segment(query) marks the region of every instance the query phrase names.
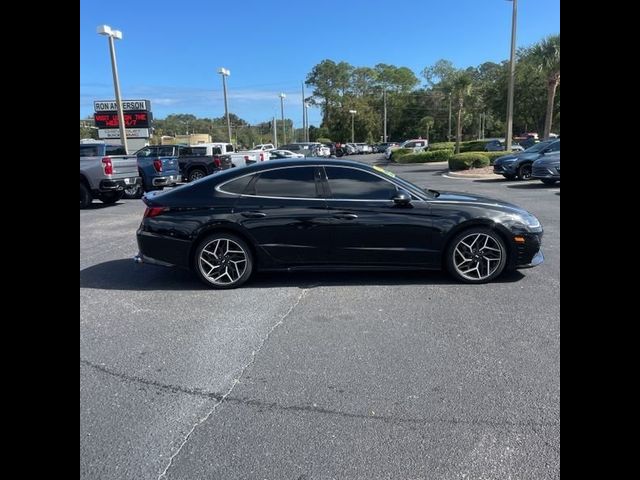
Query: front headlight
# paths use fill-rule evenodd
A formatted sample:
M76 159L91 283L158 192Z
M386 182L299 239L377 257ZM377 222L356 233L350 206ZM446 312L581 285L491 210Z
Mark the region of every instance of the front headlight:
M520 215L523 221L528 227L533 228L539 228L542 226L541 225L538 219L533 215L529 213L525 213Z

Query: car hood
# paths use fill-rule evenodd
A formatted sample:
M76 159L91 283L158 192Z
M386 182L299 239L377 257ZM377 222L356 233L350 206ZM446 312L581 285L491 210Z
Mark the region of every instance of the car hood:
M544 156L539 159L535 161L535 165L538 166L544 166L559 165L560 163L560 156L558 155L554 155L552 156Z
M430 202L435 203L440 203L461 204L476 205L484 207L491 207L498 210L510 213L529 214L526 210L514 204L500 200L487 197L479 196L467 193L457 192L439 192L441 193Z
M519 152L521 153L511 153L507 155L499 157L495 160L494 165L499 165L505 161L514 160L535 160L541 155L537 152L531 153Z

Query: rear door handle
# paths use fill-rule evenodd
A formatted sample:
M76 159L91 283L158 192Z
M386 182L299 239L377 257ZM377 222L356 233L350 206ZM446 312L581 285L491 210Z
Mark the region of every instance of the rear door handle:
M240 214L243 216L249 218L261 218L266 216L266 213L254 211L247 211L249 212L244 212Z
M339 213L341 214L337 214L333 215L334 218L339 219L349 220L353 220L358 218L358 215L350 213Z

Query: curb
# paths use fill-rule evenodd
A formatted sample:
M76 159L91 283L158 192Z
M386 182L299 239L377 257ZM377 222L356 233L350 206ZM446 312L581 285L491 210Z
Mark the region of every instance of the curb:
M450 171L442 175L448 178L479 179L492 179L499 178L501 175L493 174L461 174Z

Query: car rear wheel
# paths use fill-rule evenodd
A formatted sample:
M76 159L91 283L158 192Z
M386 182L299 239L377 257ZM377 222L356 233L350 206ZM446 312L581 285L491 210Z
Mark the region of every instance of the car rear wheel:
M92 196L90 190L82 183L80 183L80 209L84 209L86 208L91 204L92 200Z
M531 164L524 164L519 167L518 172L518 176L520 180L527 180L531 179L532 172L532 168Z
M123 198L130 199L137 199L141 198L144 192L142 186L138 184L131 186L125 188Z
M498 233L490 229L481 227L475 227L459 233L451 242L447 251L446 261L449 272L456 278L465 283L477 284L489 282L499 276L506 266L507 252L504 242Z
M202 281L211 288L228 289L235 288L246 282L252 273L253 265L253 260L250 248L242 239L232 234L221 233L209 236L200 243L195 254L195 272Z
M192 182L199 179L203 178L206 174L203 169L195 168L189 172L188 178L189 182Z
M112 204L118 201L123 198L124 192L125 191L117 191L115 192L109 192L101 194L100 199L103 203L108 204Z

